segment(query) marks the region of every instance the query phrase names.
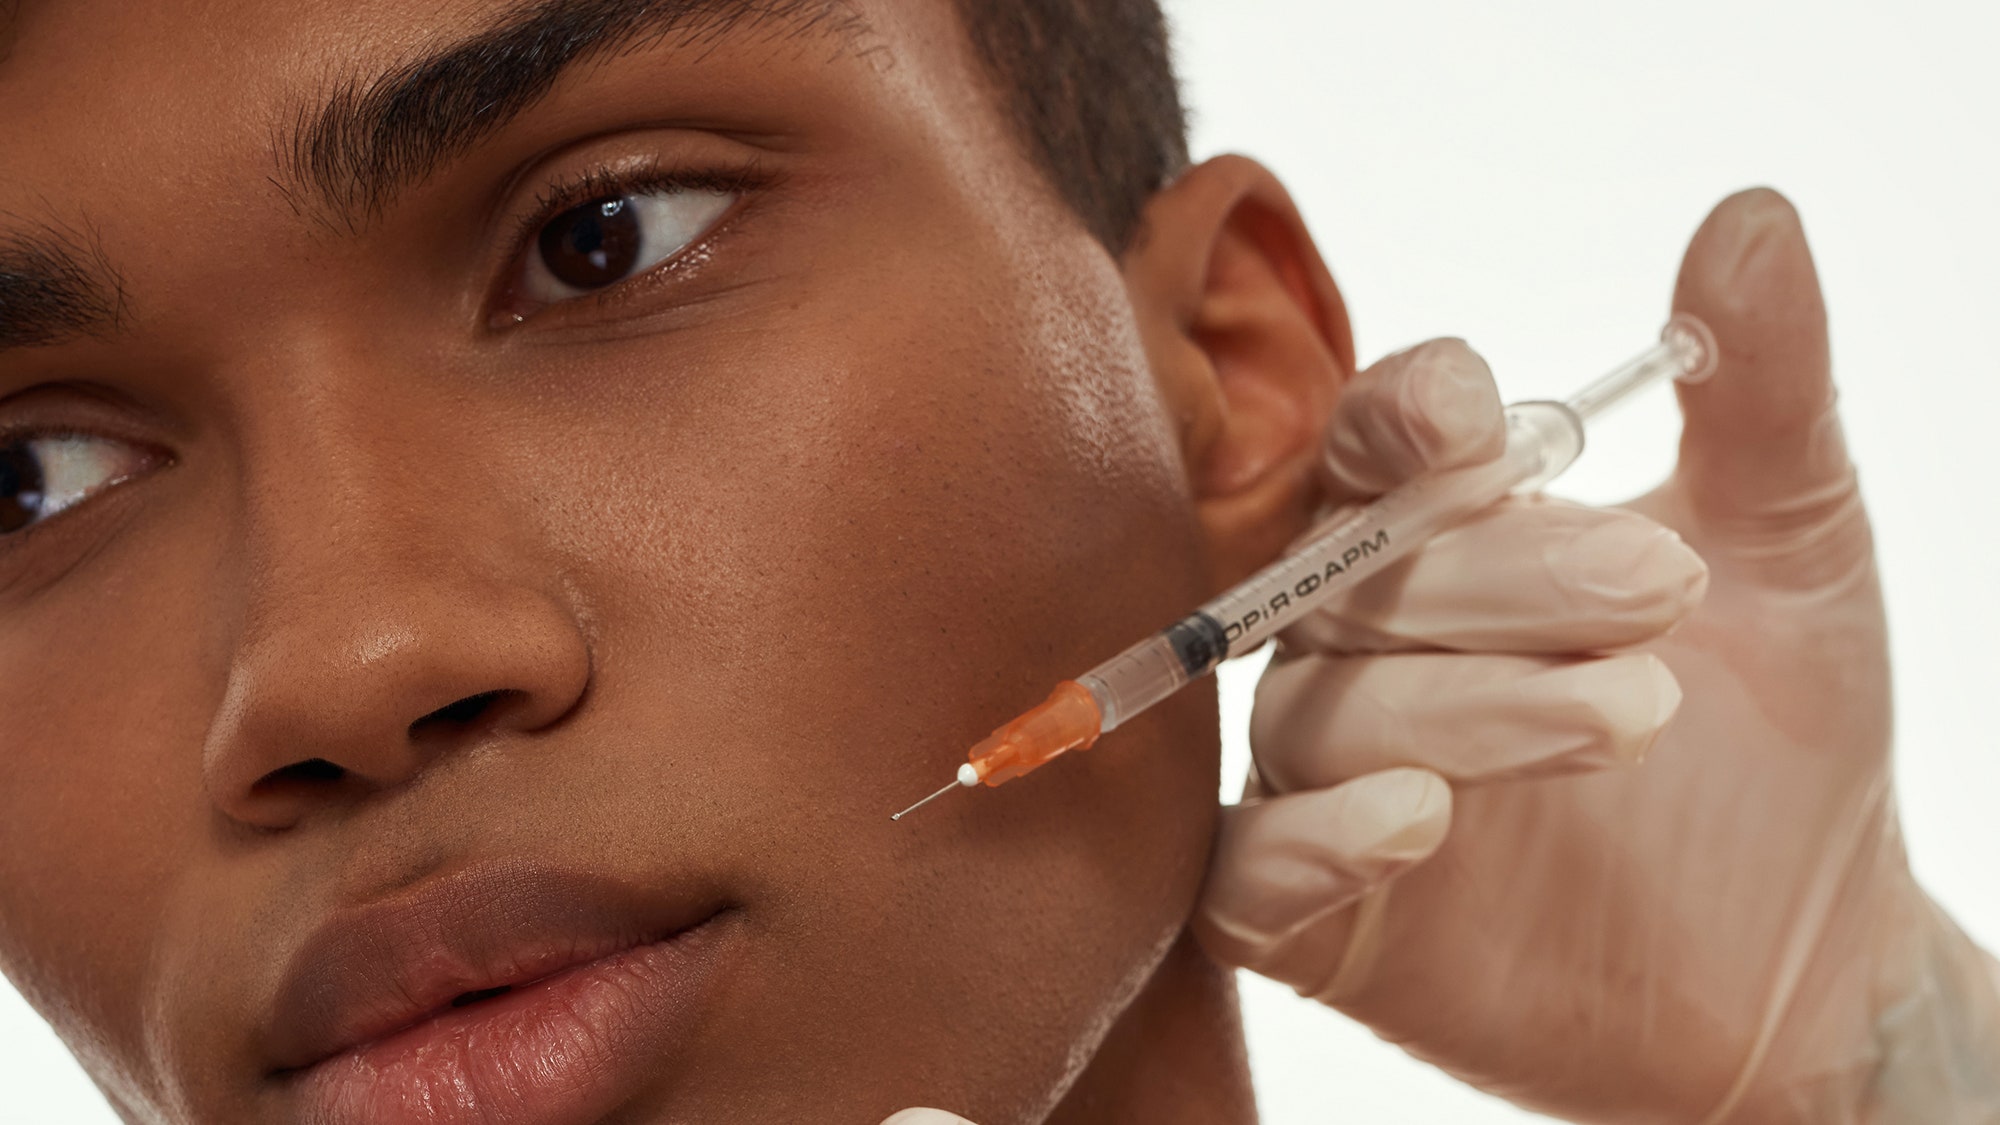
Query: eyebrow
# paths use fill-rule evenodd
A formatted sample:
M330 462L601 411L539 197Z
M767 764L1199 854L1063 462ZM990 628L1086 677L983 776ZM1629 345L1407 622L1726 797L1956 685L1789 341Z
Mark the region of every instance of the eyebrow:
M864 25L842 0L541 0L518 7L486 30L367 79L342 81L316 109L304 107L278 137L279 188L302 214L301 195L315 201L351 231L382 212L401 189L422 180L502 127L543 98L564 74L586 61L617 52L639 50L677 34L682 46L709 46L749 26L787 25L793 34L852 34Z
M124 304L122 283L101 252L94 237L45 225L29 230L0 235L0 351L42 345L119 325Z

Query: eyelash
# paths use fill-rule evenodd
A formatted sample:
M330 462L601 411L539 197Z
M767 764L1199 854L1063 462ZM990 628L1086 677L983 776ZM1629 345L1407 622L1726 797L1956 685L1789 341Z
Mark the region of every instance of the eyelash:
M516 224L510 243L512 248L507 285L511 285L513 271L532 249L539 232L550 221L572 209L595 200L626 195L673 191L707 191L738 196L737 202L706 234L682 251L643 272L584 297L572 298L560 304L593 302L651 274L667 268L698 250L731 220L744 198L773 186L778 178L753 161L730 168L673 168L654 158L641 165L617 170L601 167L552 181L541 190L534 204Z

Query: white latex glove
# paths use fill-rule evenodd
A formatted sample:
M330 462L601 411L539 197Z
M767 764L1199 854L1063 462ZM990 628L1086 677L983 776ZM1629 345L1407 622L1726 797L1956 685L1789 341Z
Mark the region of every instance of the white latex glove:
M2000 1123L2000 971L1929 902L1907 870L1889 779L1890 699L1884 618L1869 529L1835 415L1823 302L1796 214L1779 195L1760 190L1726 200L1694 238L1673 304L1704 319L1721 342L1721 370L1708 383L1679 389L1686 427L1673 479L1620 512L1515 500L1445 535L1322 617L1290 633L1259 689L1251 734L1262 798L1228 811L1196 928L1210 954L1279 979L1350 1014L1419 1057L1520 1104L1590 1122ZM1430 345L1371 368L1342 400L1329 440L1335 501L1361 499L1420 472L1489 457L1500 447L1498 402L1483 364L1459 345ZM1700 564L1657 522L1675 530L1708 562L1706 601Z

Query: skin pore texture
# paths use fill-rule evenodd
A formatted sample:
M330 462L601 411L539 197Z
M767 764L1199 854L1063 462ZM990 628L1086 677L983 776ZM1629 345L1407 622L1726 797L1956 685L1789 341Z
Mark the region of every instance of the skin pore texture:
M988 1125L1036 1122L1246 1122L1254 1119L1231 982L1185 935L1214 829L1218 733L1212 689L1190 690L1071 760L1003 789L955 796L898 826L887 817L949 775L968 745L1070 677L1274 555L1313 510L1313 441L1353 360L1338 296L1282 189L1247 160L1206 164L1154 199L1142 236L1120 260L1092 239L1020 152L945 0L886 0L736 19L727 3L578 63L512 114L369 197L303 171L297 137L331 96L493 27L517 9L480 3L70 0L19 6L0 63L0 275L54 245L78 268L71 320L29 333L1 306L0 447L35 434L88 435L124 478L0 543L0 963L130 1122L316 1121L289 1066L283 980L328 920L510 865L584 872L704 918L704 984L676 995L685 1031L565 1122L872 1122L909 1104L943 1105ZM686 251L603 290L550 302L517 283L552 187L631 167L680 171L733 203Z

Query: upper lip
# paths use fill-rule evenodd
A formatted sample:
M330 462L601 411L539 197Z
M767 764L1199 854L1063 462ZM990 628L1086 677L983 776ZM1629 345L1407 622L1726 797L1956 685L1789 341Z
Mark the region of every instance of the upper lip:
M511 861L475 867L430 880L392 898L337 913L310 936L291 959L275 999L268 1043L277 1073L298 1070L423 1022L465 994L522 984L632 948L664 940L704 922L721 909L716 901L651 891L593 873Z

